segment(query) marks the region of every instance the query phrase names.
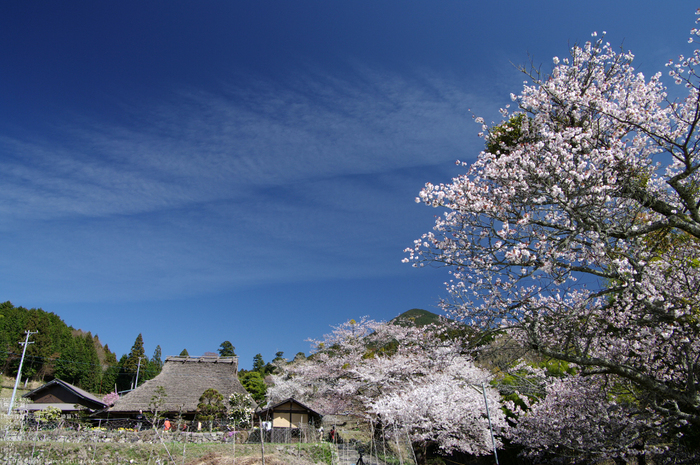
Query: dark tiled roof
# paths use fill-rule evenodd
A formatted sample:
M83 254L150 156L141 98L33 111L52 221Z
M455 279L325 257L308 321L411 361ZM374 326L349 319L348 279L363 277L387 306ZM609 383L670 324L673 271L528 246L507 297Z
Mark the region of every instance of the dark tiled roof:
M298 401L293 398L288 398L286 399L264 408L256 411L256 415L261 416L269 411L273 411L280 406L286 403L290 402L298 405L304 409L309 411L312 414L321 417L322 415Z
M95 396L71 384L57 378L23 395L22 397L32 400L40 396L42 392L54 386L60 386L69 391L85 402L86 406L94 410L97 409L102 409L108 406Z

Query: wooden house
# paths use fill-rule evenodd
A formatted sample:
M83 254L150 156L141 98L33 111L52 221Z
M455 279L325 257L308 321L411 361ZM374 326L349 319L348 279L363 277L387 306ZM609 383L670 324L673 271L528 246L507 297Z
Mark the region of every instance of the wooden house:
M223 395L225 403L231 394L236 393L248 394L238 379L237 372L237 357L219 357L214 355L199 357L166 357L161 373L120 398L107 412L110 418L121 417L131 417L137 415L140 411L147 412L152 410L153 398L162 397L163 404L158 408L162 415L173 417L181 415L183 419L190 420L194 418L201 395L208 389L214 389ZM159 396L162 392L166 396Z
M74 386L57 378L21 396L31 401L26 408L30 412L47 409L47 407L54 407L59 409L65 414L71 414L83 410L90 412L102 410L108 406L93 395L75 386Z
M270 422L273 428L302 428L310 426L321 426L322 415L292 398L289 398L263 409L259 410L255 412L256 417L262 422Z

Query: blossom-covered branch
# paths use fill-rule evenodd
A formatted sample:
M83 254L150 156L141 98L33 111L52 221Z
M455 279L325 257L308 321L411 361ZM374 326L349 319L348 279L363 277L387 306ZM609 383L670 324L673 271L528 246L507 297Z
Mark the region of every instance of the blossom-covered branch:
M408 248L406 262L448 265L452 278L446 285L451 295L441 303L447 312L488 332L507 329L524 345L546 356L578 364L582 374L614 376L635 387L637 405L667 419L660 423L680 428L686 421L700 427L700 302L698 298L700 287L700 189L698 169L700 165L700 79L696 69L700 63L700 50L669 64L671 78L686 88L685 98L670 102L659 72L649 79L634 70L632 53L614 50L603 36L571 49L570 57L555 60L551 73L545 76L533 72L520 94L511 96L518 110L503 109L504 121L489 127L478 117L486 147L473 164L462 163L467 172L446 184L427 184L416 201L446 210L432 230Z

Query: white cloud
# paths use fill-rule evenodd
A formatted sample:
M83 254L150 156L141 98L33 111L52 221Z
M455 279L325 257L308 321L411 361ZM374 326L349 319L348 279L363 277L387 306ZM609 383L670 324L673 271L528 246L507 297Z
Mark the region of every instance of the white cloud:
M416 206L411 201L423 182L396 173L425 165L447 165L476 154L481 146L467 104L477 108L487 104L458 83L426 75L408 78L360 68L353 76L326 76L310 73L291 78L284 84L259 80L218 90L180 90L171 101L128 106L120 125L103 122L65 123L63 139L18 140L6 136L0 139L0 169L5 174L5 187L0 193L0 228L16 238L12 251L5 246L4 255L35 274L49 292L69 295L71 282L100 295L128 292L133 298L194 292L263 281L298 280L391 273L404 243L394 245L392 236L414 224L413 218L400 216ZM21 235L22 228L36 228L31 234Z

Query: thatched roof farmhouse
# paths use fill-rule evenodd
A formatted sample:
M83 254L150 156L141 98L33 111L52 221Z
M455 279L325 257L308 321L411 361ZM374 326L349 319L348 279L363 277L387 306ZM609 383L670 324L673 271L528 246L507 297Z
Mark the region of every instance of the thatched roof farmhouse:
M140 411L147 412L151 409L152 399L158 395L157 387L162 386L165 391L164 405L159 410L165 415L175 416L180 414L185 418L191 418L195 415L200 397L204 391L210 388L216 389L227 400L232 393L248 393L237 378L237 357L202 356L204 357L169 357L165 360L163 368L160 374L120 398L108 412L110 417L124 417L134 415Z

